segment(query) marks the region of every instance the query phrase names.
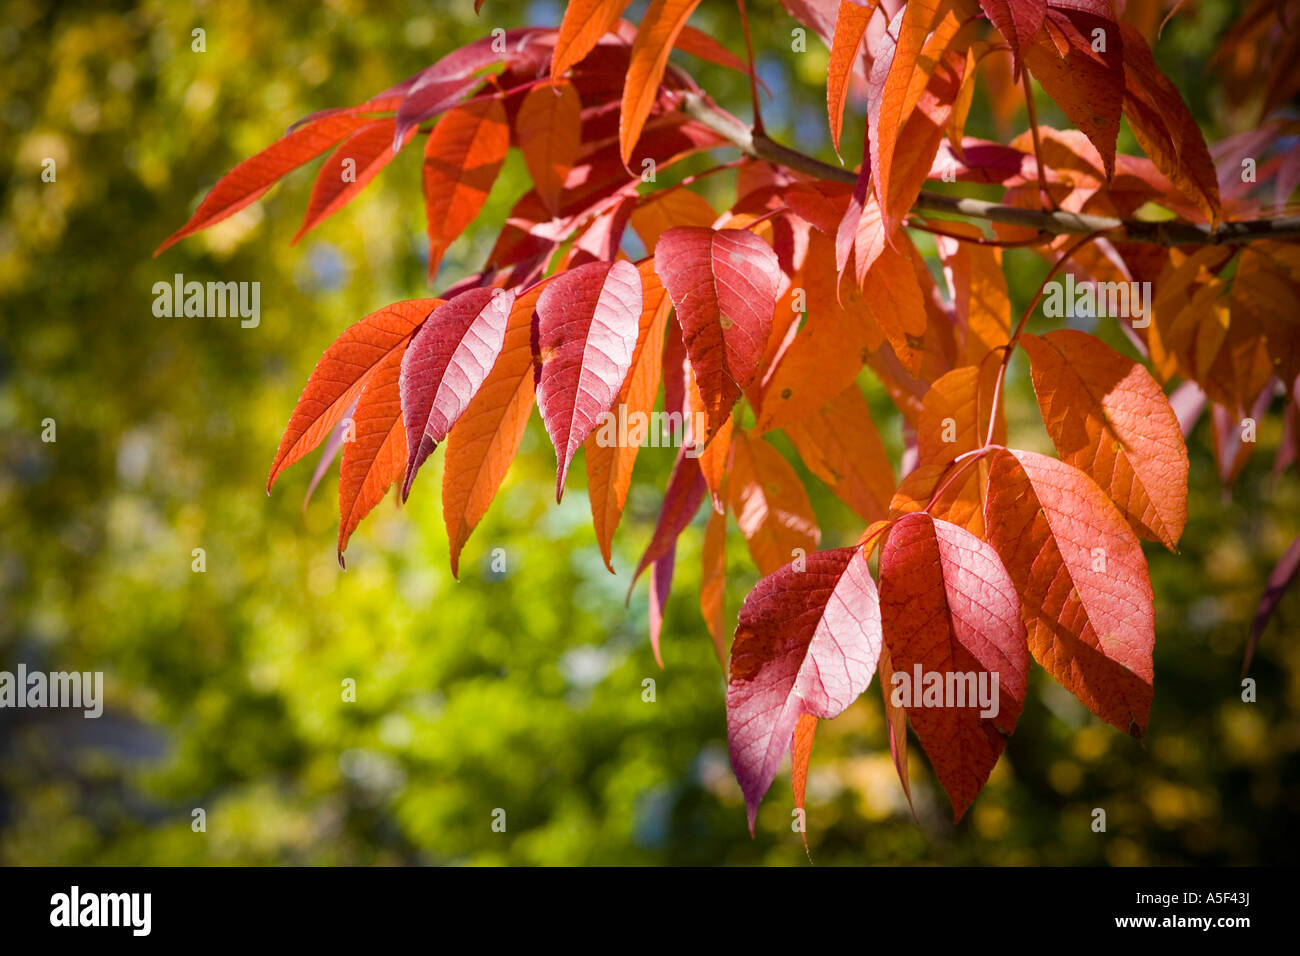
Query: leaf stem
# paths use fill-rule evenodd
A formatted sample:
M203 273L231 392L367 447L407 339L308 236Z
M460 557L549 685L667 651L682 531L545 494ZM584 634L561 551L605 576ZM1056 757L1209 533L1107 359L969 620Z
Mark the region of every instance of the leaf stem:
M1023 312L1003 349L1004 353L998 372L991 404L990 422L984 446L986 449L992 445L1003 384L1011 358L1027 320L1036 308L1044 293L1047 285L1061 269L1069 258L1087 244L1100 236L1100 233L1093 232L1067 247L1049 271L1029 305Z

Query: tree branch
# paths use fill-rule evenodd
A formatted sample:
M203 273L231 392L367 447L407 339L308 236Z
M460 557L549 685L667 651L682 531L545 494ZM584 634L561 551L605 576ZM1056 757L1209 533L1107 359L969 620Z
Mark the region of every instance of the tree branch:
M1300 236L1300 216L1221 223L1216 227L1177 220L1159 222L1121 219L1056 210L1052 211L1007 206L982 200L922 191L911 211L919 213L942 213L1035 229L1052 235L1101 233L1112 239L1172 246L1194 244L1226 244ZM740 121L696 92L685 92L680 106L684 114L704 125L752 158L765 160L822 179L855 185L858 174L845 168L832 165L777 143L761 133L757 135Z

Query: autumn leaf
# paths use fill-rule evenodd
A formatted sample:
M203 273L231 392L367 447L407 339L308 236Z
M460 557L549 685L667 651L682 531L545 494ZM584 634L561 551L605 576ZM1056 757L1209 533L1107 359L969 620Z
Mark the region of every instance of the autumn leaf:
M717 215L707 199L687 188L673 188L648 197L630 213L630 224L646 249L653 249L664 232L674 227L687 226L709 227L716 221Z
M229 217L255 201L280 178L319 155L359 129L370 125L373 121L370 117L349 111L328 115L298 127L261 152L242 162L218 181L200 204L188 222L164 241L154 252L155 257L175 243Z
M729 504L756 564L762 574L770 574L793 558L811 553L820 543L820 532L807 494L794 469L776 449L764 440L748 436L738 429L733 436L733 457L728 479Z
M906 124L959 25L955 16L951 15L950 0L910 0L894 17L879 46L868 81L868 134L871 175L880 207L886 238L890 237L910 202L894 183L895 152ZM941 24L945 25L935 35L927 56L921 56L928 37Z
M1151 51L1142 35L1127 23L1120 23L1123 47L1124 85L1123 111L1140 146L1161 172L1212 221L1219 219L1220 195L1214 165L1200 130L1181 96L1155 62Z
M637 268L625 260L613 262L593 262L557 275L540 295L537 307L538 361L537 404L557 454L556 500L560 500L566 475L574 454L604 415L611 410L630 368L638 339L643 302L641 278Z
M763 381L763 404L757 427L760 432L789 426L824 405L856 380L871 353L881 346L885 336L870 312L862 293L851 281L842 281L836 272L831 241L817 232L811 238L803 272L796 279L806 311L806 320Z
M428 275L433 278L448 247L474 219L486 201L509 148L509 130L504 106L497 97L486 97L451 110L437 123L426 142L423 173L429 253Z
M787 425L785 431L808 469L827 485L834 494L867 523L887 515L895 484L894 472L864 396L856 384L851 384L822 408Z
M560 194L580 148L582 107L577 90L566 80L548 85L544 84L533 87L525 97L516 116L515 127L519 145L539 197L547 211L558 212Z
M1014 67L1017 71L1022 50L1029 46L1040 28L1046 12L1047 0L980 0L980 6L1011 47Z
M597 539L606 567L612 572L612 539L623 513L635 461L642 443L649 437L637 425L642 415L649 422L662 373L663 343L672 303L653 270L652 263L647 260L638 267L642 284L642 305L637 342L631 365L612 410L628 424L626 440L601 441L599 428L585 440L584 451L589 497Z
M1160 386L1145 368L1108 347L1095 337L1076 330L1056 330L1040 338L1026 333L1020 341L1030 359L1032 377L1045 425L1060 458L1087 473L1108 494L1140 536L1161 542L1173 552L1187 521L1188 459L1179 423Z
M629 596L637 580L646 569L670 552L681 533L691 522L705 496L707 488L698 464L698 459L686 453L687 448L680 448L671 474L659 515L651 540L638 564L629 587Z
M791 745L792 791L794 805L798 811L805 811L806 780L817 723L817 718L811 714L805 713L800 715L792 735ZM806 822L801 831L806 849L807 845Z
M662 626L663 611L669 597L674 569L676 552L676 540L669 545L666 553L655 561L653 566L649 602L649 614L650 640L653 654L659 667L664 668L660 642Z
M343 555L350 537L361 521L383 497L389 488L402 477L407 456L406 438L402 422L399 380L403 354L398 350L386 356L366 383L353 413L355 428L355 440L343 442L339 489L340 524L337 548L339 567L345 567Z
M979 365L989 352L1008 344L1010 329L1010 303L1000 248L936 235L936 249L942 261L954 308L964 332L964 349L967 364ZM984 238L979 229L959 223L946 222L943 227L950 232L976 239Z
M725 511L713 509L706 528L702 554L702 568L700 590L700 601L701 611L712 640L719 662L726 666L728 649L725 622L726 573L726 544L727 516Z
M1054 0L1032 44L1022 50L1024 61L1032 74L1075 126L1086 134L1101 155L1107 179L1114 173L1116 146L1125 89L1123 38L1107 0Z
M874 581L859 548L843 548L807 555L804 567L789 563L762 579L750 593L741 609L731 652L727 698L728 739L731 761L745 797L750 831L754 830L758 806L785 756L801 714L830 719L844 711L870 684L881 648L881 609Z
M614 27L630 0L572 0L567 5L559 30L551 63L551 79L556 82L574 65L583 60L602 37Z
M322 166L317 176L302 225L291 242L296 243L311 229L345 205L371 181L397 154L392 148L395 120L389 119L379 121L353 134L336 150ZM415 131L411 129L402 144L407 143Z
M893 694L903 707L958 820L983 787L1019 717L1025 696L1029 657L1016 588L993 547L963 529L920 512L900 518L888 532L879 558L879 593L883 639L895 670Z
M451 571L458 578L460 553L474 528L486 513L520 445L534 402L534 366L531 336L533 312L544 285L538 284L517 296L510 313L500 354L486 379L448 435L444 453L442 506L449 542Z
M679 227L664 232L655 248L655 269L675 306L684 341L707 411L710 433L721 427L742 389L755 380L771 328L779 285L779 264L772 248L747 230Z
M839 155L844 110L854 69L867 28L880 0L867 0L861 4L853 0L840 0L828 62L827 85L827 105L832 142L837 155Z
M985 511L989 540L1001 557L1020 595L1030 648L1035 660L1100 718L1139 738L1145 732L1152 698L1152 658L1155 636L1152 592L1145 558L1137 538L1109 498L1088 476L1070 464L1027 451L997 451L993 458Z
M400 358L411 336L429 314L444 302L440 299L419 299L396 303L367 316L348 329L326 350L305 386L283 435L267 481L268 493L281 472L315 448L338 422L348 408L356 401L367 380L386 359L395 354Z
M402 500L408 496L417 470L454 426L490 372L503 346L505 331L516 294L514 290L482 288L465 291L434 310L409 345L402 360L400 392L409 458L402 487Z
M657 97L669 56L679 33L701 0L652 0L644 16L632 47L631 60L624 85L619 123L619 144L622 161L626 166L631 159L633 150Z

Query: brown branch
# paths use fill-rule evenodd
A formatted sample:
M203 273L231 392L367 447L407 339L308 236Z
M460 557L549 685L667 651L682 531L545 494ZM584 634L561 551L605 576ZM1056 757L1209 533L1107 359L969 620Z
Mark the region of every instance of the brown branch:
M1030 228L1054 235L1100 233L1113 240L1151 243L1168 246L1196 244L1226 244L1300 236L1300 217L1224 222L1215 227L1177 220L1155 222L1122 219L1063 211L1018 208L977 199L922 191L911 211L915 213L939 213ZM740 121L697 93L687 92L682 96L681 110L754 159L761 159L822 179L855 184L858 176L853 171L820 161L753 132Z

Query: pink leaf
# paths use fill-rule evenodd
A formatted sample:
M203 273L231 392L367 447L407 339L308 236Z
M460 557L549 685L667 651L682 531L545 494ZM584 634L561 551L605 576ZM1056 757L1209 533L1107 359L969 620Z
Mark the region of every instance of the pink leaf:
M727 703L728 737L731 760L745 796L750 830L754 829L758 805L777 773L801 714L830 719L844 711L869 685L880 654L882 635L879 599L864 556L859 548L843 548L807 555L802 569L794 562L761 580L744 601L732 648Z
M401 498L407 497L417 469L445 437L470 402L492 368L502 348L507 323L516 294L514 290L480 288L466 291L434 310L411 341L401 362L400 384L401 403L407 439L408 457Z
M540 364L537 393L538 407L558 457L556 496L560 501L567 472L575 452L592 431L602 415L611 409L629 370L638 337L642 307L642 286L638 269L627 261L593 262L558 275L550 281L537 302L538 357Z

